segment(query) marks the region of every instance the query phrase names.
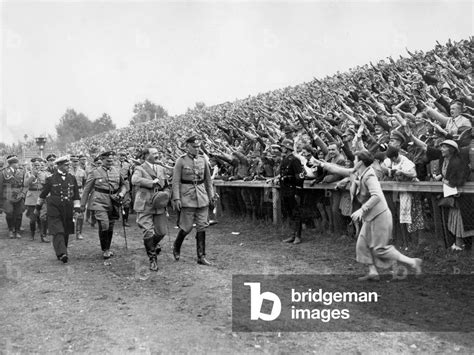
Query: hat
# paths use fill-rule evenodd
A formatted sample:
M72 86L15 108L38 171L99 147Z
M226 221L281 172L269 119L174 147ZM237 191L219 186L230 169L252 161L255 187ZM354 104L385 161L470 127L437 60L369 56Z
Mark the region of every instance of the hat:
M11 155L7 156L6 160L8 164L18 163L19 161L18 157L15 155Z
M271 147L271 149L276 149L280 151L281 151L281 146L277 144L273 144L269 147Z
M455 141L451 140L443 140L445 141L441 142L441 145L446 145L450 146L454 148L458 151L459 151L459 149L458 145Z
M98 156L94 158L93 162L95 163L101 160L101 156Z
M35 157L30 160L32 163L38 162L42 162L43 160L43 159L39 157Z
M440 90L441 91L445 89L450 90L451 90L451 87L450 86L446 81L442 86Z
M170 199L170 193L166 191L160 191L155 193L152 197L152 207L155 209L161 209L166 207L167 206Z
M280 144L280 146L290 150L293 150L294 148L294 142L292 140L288 139L284 139Z
M390 132L390 139L394 139L398 140L403 144L405 141L405 136L400 131L394 130Z
M79 157L76 155L72 155L71 154L70 159L72 162L77 162L79 161Z
M58 165L63 164L67 162L69 162L69 156L64 156L57 158L54 163Z
M111 158L115 156L115 152L113 151L108 151L101 153L99 156L100 159L107 159Z
M55 159L58 157L54 154L49 154L46 158L47 162L48 161L51 159Z
M200 143L198 137L196 136L192 136L188 138L185 141L186 144L198 144Z

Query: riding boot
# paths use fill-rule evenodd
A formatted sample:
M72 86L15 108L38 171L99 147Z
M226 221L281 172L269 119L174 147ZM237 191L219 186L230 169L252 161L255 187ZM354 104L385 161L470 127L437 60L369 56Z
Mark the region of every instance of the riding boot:
M154 235L153 238L153 248L155 251L157 255L159 255L161 251L160 241L162 240L164 236L156 235Z
M48 226L47 224L47 220L42 220L41 223L41 242L47 243L51 242L46 238L47 234L47 230Z
M30 221L30 226L31 240L34 240L36 228L36 221L34 220L32 221Z
M100 229L99 233L99 237L101 249L104 253L107 249L108 251L108 231L101 231Z
M149 257L150 265L150 270L152 271L156 271L158 270L157 261L157 255L155 249L154 242L154 238L152 237L150 238L145 238L144 240L144 244L147 255Z
M202 265L211 266L212 264L211 262L206 259L205 246L205 231L200 231L202 232L197 232L196 236L197 256L197 263Z
M175 241L173 245L173 255L176 261L178 261L180 257L180 252L181 246L187 234L182 230L180 229L177 236Z
M123 217L123 222L126 227L130 227L130 224L128 223L129 213L129 208L124 208L124 213L122 219Z

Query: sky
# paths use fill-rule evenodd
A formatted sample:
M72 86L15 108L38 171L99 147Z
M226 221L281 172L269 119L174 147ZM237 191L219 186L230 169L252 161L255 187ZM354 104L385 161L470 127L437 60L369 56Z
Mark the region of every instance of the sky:
M134 104L148 99L162 106L172 115L183 113L197 102L203 102L209 106L308 81L391 56L407 56L405 46L412 50L430 50L439 41L466 39L473 34L473 7L471 1L265 1L46 1L0 0L1 36L0 49L0 142L9 143L44 134L55 134L55 126L68 108L81 112L93 120L105 113L109 114L119 128L129 124Z

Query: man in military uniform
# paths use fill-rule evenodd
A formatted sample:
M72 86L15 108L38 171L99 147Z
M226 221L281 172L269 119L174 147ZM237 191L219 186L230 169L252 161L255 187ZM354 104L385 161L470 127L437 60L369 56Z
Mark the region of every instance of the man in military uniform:
M116 220L120 218L119 207L121 202L125 194L126 189L119 170L117 167L113 166L115 154L112 150L101 154L100 158L103 164L90 172L87 179L81 200L81 211L85 210L88 199L91 201L90 208L96 219L99 225L99 238L104 259L108 259L114 254L110 250L113 234L113 228Z
M46 157L47 165L46 169L51 175L54 174L56 172L55 159L56 161L57 157L55 154L50 154Z
M282 150L282 158L280 166L280 173L279 178L281 201L281 206L283 217L290 219L290 226L293 231L291 236L283 241L289 243L297 244L301 243L302 224L301 209L301 196L304 179L304 170L302 165L300 159L295 156L293 152L294 148L294 144L292 140L288 139L284 139L281 144Z
M196 223L197 259L198 264L207 265L213 265L206 259L205 244L205 230L208 225L208 218L209 202L214 203L215 200L209 167L204 157L199 155L200 147L200 143L195 136L189 138L185 141L187 153L178 158L174 167L172 183L173 195L172 193L173 206L179 213L179 222L178 220L179 231L173 247L173 253L175 260L179 260L180 254L180 249L185 237L192 229Z
M57 258L64 263L68 263L68 254L67 250L69 238L69 234L74 233L74 225L73 220L80 212L80 204L79 191L75 177L68 173L70 166L68 157L56 158L57 171L52 175L47 177L42 191L39 196L35 212L39 216L41 208L47 196L48 229L51 235L53 235L53 245Z
M21 238L20 231L22 220L22 216L24 209L24 201L26 192L26 188L24 187L25 175L25 170L19 167L19 161L16 155L10 155L6 157L8 166L0 171L0 209L5 211L10 238Z
M167 224L166 207L169 201L170 192L165 169L161 166L156 164L159 154L157 148L147 148L144 150L145 162L141 165L136 167L132 179L132 184L137 187L134 205L134 209L137 213L137 224L142 229L145 248L150 261L150 270L154 271L158 271L157 260L157 256L161 250L159 243L167 233Z
M34 240L37 224L40 228L41 234L41 242L50 242L46 239L47 225L47 210L46 206L43 207L39 215L35 214L35 209L40 194L42 190L48 175L45 171L42 170L42 159L38 157L39 158L32 158L31 161L32 167L31 171L26 173L24 185L28 190L26 193L25 203L26 209L27 207L26 215L30 220L30 227L31 239Z
M71 156L70 159L71 163L71 167L70 172L76 179L78 185L80 197L82 197L83 188L85 184L87 176L85 171L80 166L80 161L78 156ZM79 214L78 218L75 220L75 224L76 239L81 240L83 239L82 234L83 223L84 219L83 214Z
M122 216L124 225L127 227L131 227L128 222L131 202L131 196L130 192L131 188L130 180L131 174L131 164L127 160L127 152L123 151L119 153L119 162L120 172L125 183L127 189L125 195L123 199L122 206L124 212Z

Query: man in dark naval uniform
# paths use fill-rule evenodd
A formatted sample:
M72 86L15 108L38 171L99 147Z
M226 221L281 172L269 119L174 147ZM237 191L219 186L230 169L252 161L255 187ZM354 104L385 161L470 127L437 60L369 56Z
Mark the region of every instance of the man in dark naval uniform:
M289 243L297 244L301 243L302 222L301 215L301 196L304 179L303 167L300 160L293 154L294 144L290 139L284 139L281 144L282 150L282 158L280 166L280 173L279 177L281 200L281 205L282 213L284 218L289 218L290 222L290 226L293 231L291 236L283 241Z
M70 234L74 233L74 225L73 218L77 216L80 212L80 200L77 182L74 176L68 173L69 169L69 157L61 157L55 160L57 167L56 172L52 175L47 177L42 191L39 196L35 211L35 215L39 216L43 204L47 196L47 216L49 233L53 236L53 245L57 258L64 263L68 263L68 257L67 248Z
M16 238L21 238L20 229L22 222L22 215L24 211L24 206L25 196L27 188L24 187L25 175L25 170L19 167L19 158L15 155L9 155L7 158L7 162L8 166L4 168L0 171L0 209L4 211L6 215L6 219L9 231L9 237L13 239Z
M205 158L199 154L200 148L200 141L194 136L189 138L185 141L186 145L187 153L178 158L174 167L172 186L173 192L172 194L173 208L179 212L179 222L178 220L179 231L173 246L173 253L175 260L179 260L181 246L186 236L192 229L196 223L197 259L198 264L205 265L212 265L212 263L206 259L205 244L205 230L209 224L208 223L209 202L214 203L215 199L211 177L209 165Z
M88 176L83 192L81 200L81 211L85 211L86 205L89 198L91 200L90 209L94 214L99 226L99 238L104 260L108 259L114 255L110 249L115 221L120 218L119 207L121 202L126 192L126 188L119 169L113 165L115 154L112 150L101 154L100 157L102 165L91 171Z

